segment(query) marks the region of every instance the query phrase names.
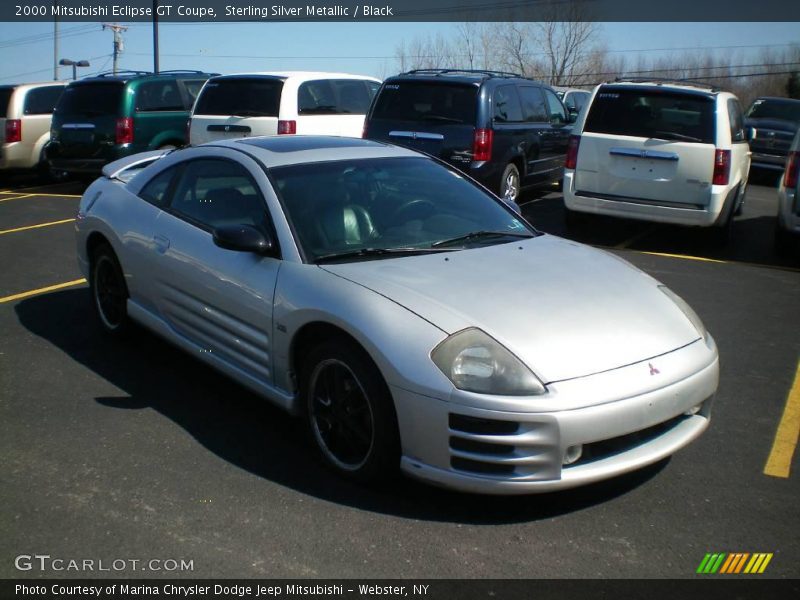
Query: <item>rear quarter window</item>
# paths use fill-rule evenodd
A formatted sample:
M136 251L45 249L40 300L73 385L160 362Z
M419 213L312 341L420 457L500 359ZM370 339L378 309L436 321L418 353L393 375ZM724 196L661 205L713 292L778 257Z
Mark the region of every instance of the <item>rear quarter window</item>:
M377 83L358 80L346 79L336 80L326 79L303 82L298 88L298 114L302 115L323 114L366 114L377 88ZM371 87L366 83L373 83Z
M0 118L5 118L7 115L10 102L14 89L13 87L2 87L0 90Z
M589 109L584 131L595 133L713 144L715 139L715 103L713 98L701 95L648 89L601 88L597 93Z
M478 90L477 86L450 84L435 84L424 82L399 82L384 85L378 96L372 118L385 120L408 121L420 121L474 125L476 118Z
M137 86L135 94L136 99L135 110L138 112L150 112L181 111L185 110L184 102L176 81L172 80L160 81L143 82Z
M222 79L209 81L202 90L197 100L195 110L195 115L216 115L227 116L232 115L245 116L278 117L283 81L279 79L257 78L237 78L235 79Z

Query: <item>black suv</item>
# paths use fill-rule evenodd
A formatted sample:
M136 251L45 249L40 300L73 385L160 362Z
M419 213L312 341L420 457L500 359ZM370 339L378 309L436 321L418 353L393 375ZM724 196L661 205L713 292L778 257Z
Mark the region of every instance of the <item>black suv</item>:
M412 71L388 78L383 83L366 117L364 137L410 147L441 159L463 171L505 199L516 201L523 186L561 181L573 118L568 112L553 90L542 83L511 73L491 71L429 69Z
M745 126L753 128L753 139L749 142L752 153L752 167L777 171L782 171L785 165L790 145L800 124L800 100L775 97L760 97L755 100L745 114Z

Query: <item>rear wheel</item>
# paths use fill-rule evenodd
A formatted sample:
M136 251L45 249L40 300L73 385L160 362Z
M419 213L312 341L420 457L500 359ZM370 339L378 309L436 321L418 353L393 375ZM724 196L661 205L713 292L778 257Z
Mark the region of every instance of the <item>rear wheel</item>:
M90 272L90 288L95 309L102 327L106 333L116 336L123 336L129 330L129 321L127 313L127 306L128 292L123 273L116 256L110 246L105 242L96 247L92 254Z
M797 240L776 222L774 233L774 246L776 254L781 255L787 255L791 253L794 245L799 241Z
M319 344L308 356L301 374L301 396L304 403L307 422L311 436L326 463L348 478L364 482L380 480L394 474L399 464L399 437L393 403L389 391L378 370L364 351L348 340L342 339Z
M520 189L521 183L519 171L515 164L508 164L503 173L499 193L501 198L515 202L518 202L520 194Z

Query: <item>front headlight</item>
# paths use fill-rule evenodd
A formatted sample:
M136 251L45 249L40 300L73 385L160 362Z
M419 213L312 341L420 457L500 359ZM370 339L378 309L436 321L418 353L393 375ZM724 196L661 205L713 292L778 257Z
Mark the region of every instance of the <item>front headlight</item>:
M658 285L659 289L666 295L676 304L689 320L704 340L707 340L708 333L701 319L689 305L685 301L666 286L662 285Z
M482 331L476 328L469 328L452 335L438 345L431 353L431 358L436 365L450 380L456 388L466 391L486 394L519 396L544 394L546 389L539 379L515 356L498 342Z

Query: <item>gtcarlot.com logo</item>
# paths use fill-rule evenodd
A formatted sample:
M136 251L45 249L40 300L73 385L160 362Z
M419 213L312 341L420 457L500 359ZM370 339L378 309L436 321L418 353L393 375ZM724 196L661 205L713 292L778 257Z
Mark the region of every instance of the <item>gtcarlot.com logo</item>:
M763 574L773 557L773 553L707 553L698 567L696 573L701 574Z
M17 555L14 561L15 568L20 571L74 571L78 572L141 571L171 572L178 571L194 571L193 560L175 559L149 559L119 558L110 560L104 559L82 558L63 558L42 554L25 555Z

